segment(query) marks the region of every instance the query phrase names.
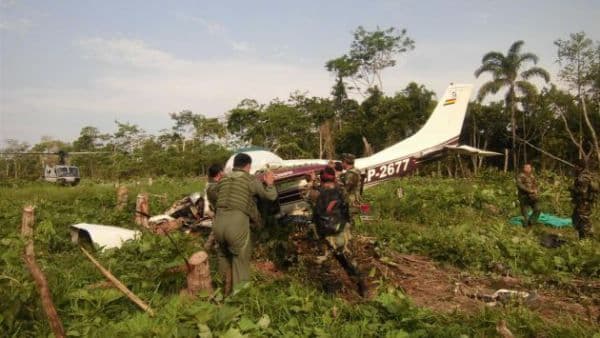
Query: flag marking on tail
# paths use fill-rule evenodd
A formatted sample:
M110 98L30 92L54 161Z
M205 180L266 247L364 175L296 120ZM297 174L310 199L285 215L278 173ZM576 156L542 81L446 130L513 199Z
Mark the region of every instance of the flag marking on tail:
M456 102L456 98L453 98L445 100L444 105L445 106L453 104Z

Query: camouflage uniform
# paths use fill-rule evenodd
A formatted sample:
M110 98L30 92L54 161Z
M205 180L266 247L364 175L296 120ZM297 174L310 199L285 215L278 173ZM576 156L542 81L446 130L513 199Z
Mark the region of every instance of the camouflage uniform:
M209 204L209 208L213 213L216 211L217 195L217 190L218 182L213 179L209 179L208 183L207 184L205 192L206 194L206 198Z
M592 226L590 218L591 217L592 205L598 192L597 182L594 181L594 178L590 172L586 170L581 170L575 179L571 192L572 200L574 207L572 218L573 224L579 235L580 239L591 236L592 234Z
M353 166L354 162L354 155L350 154L343 154L344 161L349 162L352 167L347 169L345 173L341 177L341 184L345 194L347 202L350 208L350 214L355 215L360 213L361 195L361 186L362 180L360 171Z
M363 296L366 291L366 287L357 266L349 247L350 241L352 237L351 232L350 215L346 208L344 224L341 225L342 230L340 232L330 235L319 235L322 239L325 245L325 255L318 257L318 263L322 264L324 262L329 258L332 252L335 258L353 281L356 283L360 294ZM322 188L316 197L328 189L342 189L337 186L334 188ZM319 217L317 209L315 206L313 213L314 218Z
M211 178L208 179L207 185L205 189L205 203L209 204L205 210L207 211L204 216L214 217L216 212L217 192L218 182ZM215 242L215 238L214 231L211 231L203 247L208 251L212 251L214 247Z
M523 226L530 226L538 220L540 214L540 210L538 202L537 187L537 183L533 174L528 175L522 172L517 176L517 184L520 206L521 213L523 217ZM533 210L531 217L528 217L528 209L530 206Z
M250 221L256 222L260 219L254 196L274 201L277 197L277 192L274 186L264 187L262 183L245 171L234 168L233 172L222 178L217 185L216 215L213 230L219 246L218 253L219 270L226 279L231 275L232 287L239 286L242 282L249 281L249 275L251 251ZM226 282L226 289L229 287Z

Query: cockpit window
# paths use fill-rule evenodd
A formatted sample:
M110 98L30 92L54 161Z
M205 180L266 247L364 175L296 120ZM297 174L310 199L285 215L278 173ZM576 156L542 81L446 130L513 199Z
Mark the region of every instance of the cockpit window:
M57 167L55 170L57 176L61 177L64 176L68 176L68 168L64 167Z
M77 167L71 166L69 167L56 167L56 175L59 177L78 177L79 175L79 171Z

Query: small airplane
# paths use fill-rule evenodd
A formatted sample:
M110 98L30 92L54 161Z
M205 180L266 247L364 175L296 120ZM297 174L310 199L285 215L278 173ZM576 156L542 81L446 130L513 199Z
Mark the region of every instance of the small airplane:
M483 156L496 156L502 154L459 144L459 139L473 85L465 84L451 84L445 92L429 119L417 133L395 144L372 155L355 160L355 167L361 171L364 188L368 188L389 180L402 177L411 173L422 164L443 158L447 153L456 153ZM284 223L305 222L311 210L303 195L308 187L310 174L321 170L329 164L329 160L319 159L304 159L284 160L273 152L259 148L239 149L237 153L244 152L252 158L251 173L260 178L267 170L273 171L276 179L275 184L279 196L275 204L276 216L281 219L287 216L293 221ZM114 246L113 240L122 240L122 235L108 227L100 228L96 225L78 224L73 226L78 232L82 231L96 243L101 246ZM208 204L204 202L207 198L200 198L197 192L176 203L178 213L188 209L203 210L197 223L205 227L211 227L212 221L207 215ZM177 216L171 213L171 209L164 215L154 216L156 221L173 219ZM228 160L225 166L225 172L232 171L234 153ZM192 224L190 228L197 228L196 224Z
M451 84L447 89L428 120L422 128L415 134L401 141L370 156L355 159L355 167L360 170L363 178L363 188L369 188L389 180L399 178L411 173L422 164L443 158L447 153L456 153L483 156L496 156L502 154L459 144L459 139L473 85L467 84ZM282 214L297 214L309 206L304 200L303 193L309 182L308 177L312 172L319 171L328 165L329 161L321 159L304 159L284 160L273 152L260 149L243 149L237 152L246 152L252 159L252 165L250 173L259 176L266 170L272 171L276 179L275 184L279 194L278 203ZM226 173L232 169L234 153L228 160L225 167Z

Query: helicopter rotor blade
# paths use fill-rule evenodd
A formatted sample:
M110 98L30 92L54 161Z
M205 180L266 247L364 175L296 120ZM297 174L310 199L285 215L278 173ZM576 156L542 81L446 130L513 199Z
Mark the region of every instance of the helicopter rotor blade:
M0 155L56 155L59 153L53 152L0 152Z
M0 152L0 155L60 155L60 152ZM63 152L65 156L73 155L86 154L94 154L111 153L113 153L109 151L78 151L74 152Z

